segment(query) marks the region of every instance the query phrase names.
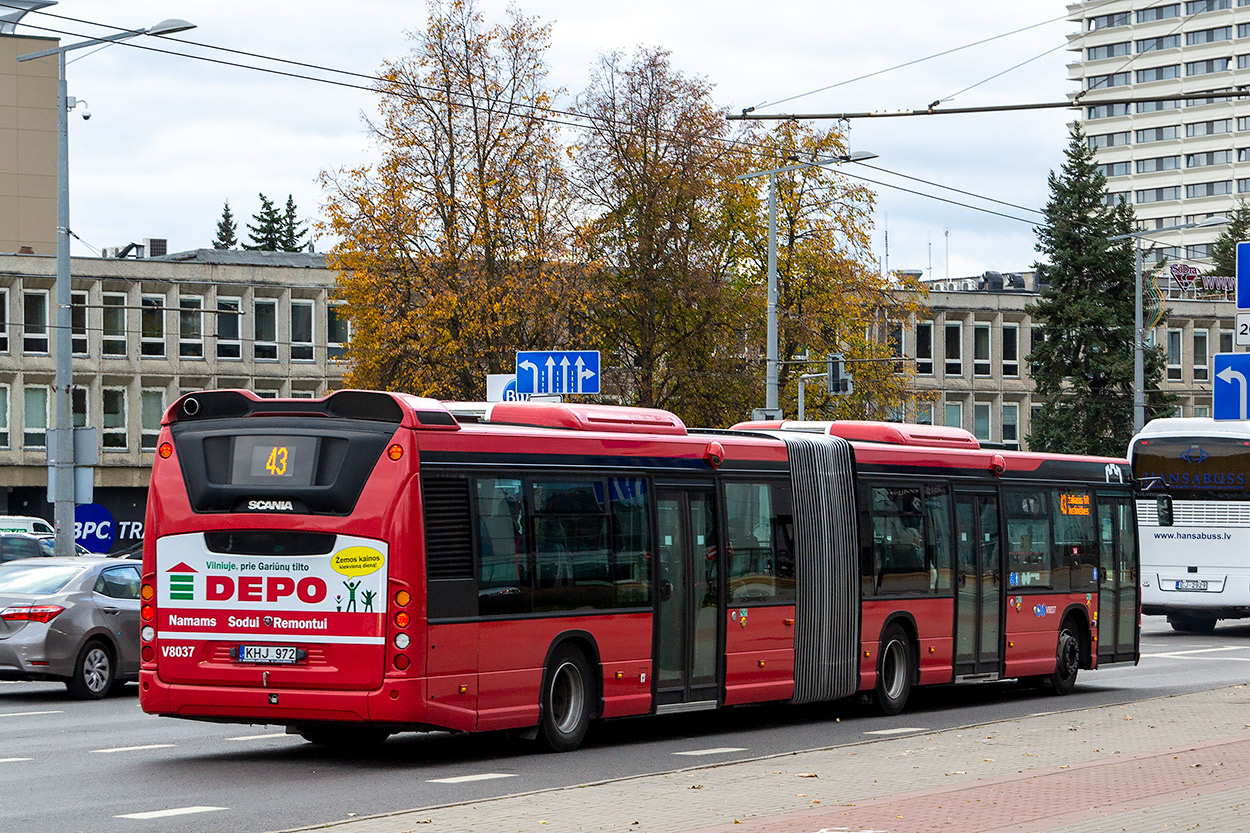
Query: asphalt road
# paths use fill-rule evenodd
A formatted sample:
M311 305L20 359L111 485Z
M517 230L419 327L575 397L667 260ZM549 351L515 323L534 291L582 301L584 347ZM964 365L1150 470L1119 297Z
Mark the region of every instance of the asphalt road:
M1250 675L1250 624L1222 623L1211 636L1175 635L1159 617L1146 617L1141 665L1081 674L1076 692L1065 698L1048 697L1009 683L968 684L915 693L904 714L885 719L849 702L800 707L748 707L723 712L618 721L594 727L583 749L566 755L537 754L525 741L496 735L402 734L369 751L327 751L271 726L228 726L154 718L139 711L135 687L102 701L86 703L69 700L60 684L0 683L0 818L4 830L109 833L116 831L269 831L371 814L665 771L703 764L866 741L1052 711L1123 702L1244 682Z

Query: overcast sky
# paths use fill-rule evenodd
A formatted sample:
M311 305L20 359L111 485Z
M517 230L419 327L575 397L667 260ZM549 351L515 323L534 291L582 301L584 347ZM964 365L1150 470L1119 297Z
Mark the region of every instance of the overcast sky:
M842 0L682 0L520 0L521 11L552 24L551 79L574 95L584 87L596 54L646 44L671 49L676 67L714 83L716 102L735 111L837 84L834 88L759 111L774 113L920 109L939 98L956 107L1061 101L1071 88L1064 66L1077 55L1062 48L1071 29L1060 0L894 0L885 3ZM258 191L281 204L291 193L304 217L317 218L323 198L317 173L372 159L361 116L373 107L371 93L116 45L100 51L81 50L67 69L69 95L86 100L93 118L70 121L71 228L85 243L74 242L75 255L151 237L167 237L171 252L210 245L224 200L229 200L246 238L245 222L259 209ZM332 4L318 0L63 0L48 13L119 27L148 27L167 17L184 17L198 27L176 38L367 74L410 47L405 33L425 26L426 5L418 0L357 0ZM851 148L879 154L869 165L1035 210L1046 201L1046 174L1060 164L1071 110L852 121ZM1035 214L851 165L849 172L1022 218L1020 222L879 185L873 251L883 261L888 227L890 268L931 268L934 278L1026 269L1035 261ZM36 26L63 31L62 43L113 31L31 12L17 33L44 34ZM863 81L842 81L1026 27L1026 31ZM141 38L133 42L255 64L257 60ZM477 0L488 21L502 20L507 0ZM950 96L1036 56L1036 60L956 96Z

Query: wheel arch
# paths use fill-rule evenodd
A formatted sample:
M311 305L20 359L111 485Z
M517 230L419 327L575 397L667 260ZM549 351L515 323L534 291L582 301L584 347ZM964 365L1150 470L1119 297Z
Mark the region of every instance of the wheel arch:
M881 662L883 636L890 627L897 624L903 629L909 640L909 649L911 653L913 684L919 680L919 629L914 617L909 611L899 610L888 615L883 622L877 638L876 665Z
M592 718L599 718L603 711L603 669L597 642L593 635L586 630L574 629L562 632L552 639L544 658L543 667L545 675L556 652L566 646L575 647L582 652L592 667L593 677L589 682L594 686Z
M1093 665L1094 646L1092 640L1092 629L1089 610L1083 604L1071 603L1065 609L1060 620L1060 628L1064 623L1071 622L1076 630L1080 649L1080 668L1086 670L1092 669Z

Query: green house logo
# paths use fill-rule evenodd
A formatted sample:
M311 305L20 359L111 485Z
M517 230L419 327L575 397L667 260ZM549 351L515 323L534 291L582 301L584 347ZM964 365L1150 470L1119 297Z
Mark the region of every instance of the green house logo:
M184 562L181 562L167 571L169 580L169 595L171 600L183 600L190 601L194 600L194 575L197 571Z

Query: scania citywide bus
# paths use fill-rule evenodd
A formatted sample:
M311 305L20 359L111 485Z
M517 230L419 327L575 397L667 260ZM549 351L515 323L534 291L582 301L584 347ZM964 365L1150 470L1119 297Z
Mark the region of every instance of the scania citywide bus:
M165 414L151 481L144 557L141 704L146 712L194 719L287 725L313 742L358 744L411 730L520 731L559 751L577 747L592 720L774 701L802 703L868 695L887 714L901 711L913 686L1017 677L1065 694L1081 670L1138 659L1137 538L1127 461L985 450L962 429L864 422L745 423L725 431L691 431L672 413L649 409L553 403L501 403L470 409L392 392L341 391L319 400L266 400L241 390L184 395Z

